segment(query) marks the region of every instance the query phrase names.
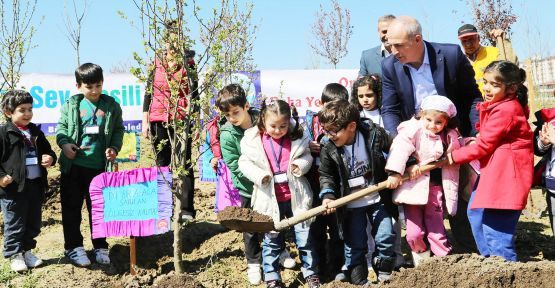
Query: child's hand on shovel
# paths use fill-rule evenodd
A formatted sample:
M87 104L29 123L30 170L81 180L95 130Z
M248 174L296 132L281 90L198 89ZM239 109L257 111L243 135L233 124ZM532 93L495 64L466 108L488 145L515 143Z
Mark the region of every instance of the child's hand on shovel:
M334 200L335 199L331 199L327 198L329 199L324 199L322 202L322 206L326 207L328 209L323 213L326 215L334 213L336 210L336 208L330 208L328 207L329 203L333 202Z

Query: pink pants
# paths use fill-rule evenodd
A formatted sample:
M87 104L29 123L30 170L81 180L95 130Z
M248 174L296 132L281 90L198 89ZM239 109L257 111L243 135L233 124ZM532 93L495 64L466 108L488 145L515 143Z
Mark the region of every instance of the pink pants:
M428 250L424 238L426 235L430 246L430 250L437 256L443 256L447 255L451 252L452 248L446 237L446 231L443 222L443 212L442 187L438 185L434 185L430 184L430 188L427 205L411 205L405 204L404 208L406 220L406 239L413 252L421 253Z

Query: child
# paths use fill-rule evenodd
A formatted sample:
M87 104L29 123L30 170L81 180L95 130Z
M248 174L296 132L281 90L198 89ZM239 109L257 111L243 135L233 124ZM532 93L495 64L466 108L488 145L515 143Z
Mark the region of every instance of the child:
M239 160L239 165L245 176L254 183L251 205L253 210L271 217L275 223L308 210L312 207L312 193L308 182L304 176L310 168L313 160L308 145L309 141L299 124L298 119L293 113L294 124L291 120L292 110L284 100L272 100L267 104L263 103L259 121L257 126L247 130L241 142L241 149L243 153ZM279 269L279 256L284 249L284 233L269 232L265 234L262 245L264 278L268 287L285 287L281 281ZM301 258L303 275L309 287L320 287L317 266L317 260L313 253L312 242L309 238L310 220L294 226L296 244Z
M77 68L75 72L77 87L81 93L71 96L62 107L56 135L56 141L62 152L60 156L61 184L60 190L65 254L73 264L83 267L91 264L83 245L83 237L80 231L81 219L81 210L84 200L87 207L90 226L92 230L91 209L91 201L89 193L89 186L92 179L105 171L106 164L113 161L122 145L124 129L121 106L111 97L102 93L103 77L102 68L96 64L86 63ZM92 239L94 257L98 264L110 264L108 245L105 238Z
M467 212L475 240L481 255L486 256L500 256L510 261L516 261L517 257L514 245L516 228L519 217L527 202L527 197L531 187L533 171L533 134L527 120L527 90L523 83L525 79L525 72L513 63L506 61L494 61L484 69L484 102L478 105L480 124L478 128L479 133L474 143L456 150L449 154L449 163L467 163L475 159L479 160L481 173L476 190L472 195Z
M41 208L48 185L46 168L55 164L56 156L40 128L31 122L33 114L32 108L33 98L28 92L21 90L11 90L4 94L1 107L7 121L0 126L0 201L4 223L4 257L11 260L10 266L13 271L20 272L40 265L44 262L30 251L36 247L35 237L39 236L41 225Z
M361 122L358 108L346 100L337 100L326 104L319 114L319 118L330 140L322 143L320 154L321 159L320 178L322 205L326 206L330 202L335 199L358 191L368 186L385 180L387 176L384 169L386 161L383 152L389 151L390 139L384 129L368 122ZM367 283L368 270L365 256L368 250L366 228L368 218L372 223L372 235L376 243L375 260L375 267L380 281L387 280L393 269L395 253L394 251L395 233L393 229L391 217L380 200L379 194L372 194L350 203L345 207L338 209L337 219L340 233L345 241L346 251L350 252L350 257L346 257L346 264L352 284L361 285ZM336 209L328 209L329 214Z
M344 281L346 276L341 270L344 263L344 246L343 241L339 236L335 215L319 215L311 225L310 235L314 242L314 250L318 258L319 270L322 277L331 277L331 280ZM306 120L305 124L310 138L309 147L314 160L313 164L310 170L306 175L313 192L313 207L321 206L321 201L318 196L320 188L318 171L320 163L320 159L319 154L321 141L327 141L324 131L319 121L317 113L311 111L307 111ZM348 100L348 91L344 86L338 83L329 83L324 88L321 95L321 101L323 105L334 100L344 99ZM325 281L329 279L321 279Z
M534 151L537 156L543 157L540 164L536 167L541 167L541 177L540 184L546 191L546 198L551 227L554 235L555 235L554 219L555 215L554 209L555 207L555 169L552 168L555 164L555 149L553 149L553 144L555 144L555 108L546 108L536 112L537 121L535 122L536 128L534 132L535 141L534 142Z
M238 190L233 185L229 169L223 160L221 150L219 138L220 130L220 125L225 125L225 117L220 119L220 115L216 115L212 120L207 123L206 127L208 135L210 148L212 152L213 157L210 161L210 165L216 174L217 178L216 189L215 213L221 211L228 206L240 206L240 199Z
M379 74L371 74L357 79L353 84L350 102L354 104L359 108L361 119L368 119L377 125L383 128L383 120L381 114L381 100L382 96L381 91L382 83ZM401 251L401 222L404 222L403 209L392 203L391 196L391 191L384 190L380 192L381 199L392 218L396 234L395 249L396 256L395 261L395 268L397 269L404 265L405 261ZM374 241L370 235L368 238L368 247L369 251L367 257L367 261L370 268L372 263L372 256L374 249ZM367 234L371 235L371 226L370 221L367 227ZM399 221L399 215L403 216L403 220Z
M254 126L257 120L259 112L255 109L251 109L247 100L245 92L241 86L237 84L230 84L221 89L218 94L216 100L216 107L221 113L227 121L220 129L220 145L223 158L229 169L234 187L239 190L239 194L241 199L241 207L251 207L251 197L253 188L253 184L243 173L239 168L238 161L241 154L240 142L244 135L245 130ZM258 285L261 281L260 263L261 259L261 254L259 234L255 233L243 233L243 238L245 245L245 254L247 262L247 273L248 281L253 285Z
M369 119L378 126L383 127L383 122L380 109L381 105L381 80L379 74L372 74L367 76L364 76L356 80L353 84L350 102L356 105L360 112L360 117L363 118Z
M430 257L430 251L437 256L444 256L449 254L452 248L447 239L446 232L443 222L443 210L444 202L450 216L456 214L458 194L459 165L454 165L436 169L419 177L420 173L419 166L428 164L437 160L447 151L449 152L459 147L458 134L455 125L455 117L457 113L455 106L447 97L432 95L424 98L421 104L419 115L407 121L401 123L398 128L398 134L393 141L386 166L386 170L390 173L388 180L388 188L394 189L399 187L393 194L393 202L403 205L406 221L406 239L412 251L415 267L419 264L422 259ZM417 164L407 167L412 179L401 184L401 179L406 167L406 163L411 155L417 160ZM427 238L430 248L428 249L425 238Z

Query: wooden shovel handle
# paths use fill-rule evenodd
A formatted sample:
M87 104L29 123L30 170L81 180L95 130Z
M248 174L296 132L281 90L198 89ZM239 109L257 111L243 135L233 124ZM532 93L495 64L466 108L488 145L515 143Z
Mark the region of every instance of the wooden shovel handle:
M353 201L387 188L386 185L387 181L383 181L379 183L368 187L364 189L359 191L340 198L333 201L327 204L326 206L322 205L311 209L293 217L284 219L281 221L275 224L275 230L283 230L294 225L307 220L311 218L319 215L323 213L330 208L338 208L343 206ZM420 171L423 173L428 172L436 168L440 167L439 162L435 162L427 165L420 166ZM411 177L407 174L405 174L402 179L405 181Z

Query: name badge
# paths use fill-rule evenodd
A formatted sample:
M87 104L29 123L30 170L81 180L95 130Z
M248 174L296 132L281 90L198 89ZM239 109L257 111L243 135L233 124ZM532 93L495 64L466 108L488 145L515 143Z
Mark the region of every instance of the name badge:
M283 183L287 183L288 182L287 175L285 172L281 172L283 173L274 174L274 183L279 184Z
M85 134L99 134L99 126L87 126L89 127L85 127Z
M36 165L38 164L38 160L37 157L28 157L30 158L26 158L26 166L32 165Z
M321 166L321 162L320 157L316 157L315 160L315 161L314 165L319 166Z
M348 180L348 183L350 188L354 188L365 185L366 183L365 179L363 176L359 176L359 177L352 178Z

